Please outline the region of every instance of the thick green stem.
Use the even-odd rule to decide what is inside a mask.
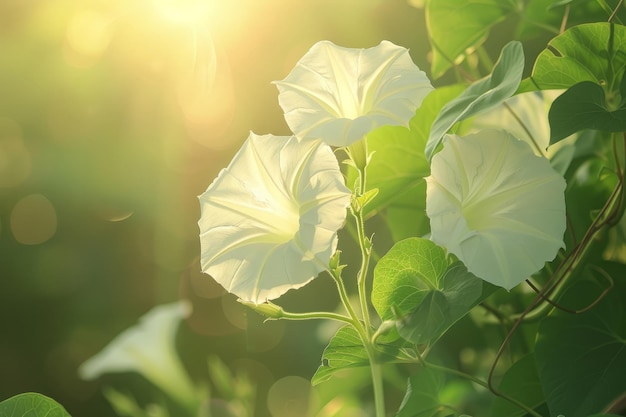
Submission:
[[[385,403],[383,383],[382,372],[382,367],[378,362],[374,350],[370,354],[369,350],[373,350],[371,346],[368,350],[368,355],[370,362],[370,364],[373,386],[376,417],[385,417],[386,413],[385,408]]]

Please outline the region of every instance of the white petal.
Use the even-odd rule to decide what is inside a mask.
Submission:
[[[408,50],[385,40],[374,48],[360,49],[340,47],[327,40],[315,44],[304,56],[284,80],[275,82],[279,90],[279,103],[284,110],[287,123],[298,139],[319,139],[332,146],[346,146],[360,139],[375,128],[385,125],[406,125],[432,87],[424,72],[420,71],[411,60]]]
[[[522,93],[514,96],[505,101],[506,106],[499,106],[477,116],[471,124],[471,133],[486,129],[504,129],[515,137],[529,144],[536,155],[549,157],[552,152],[548,153],[547,149],[549,145],[550,133],[550,128],[548,120],[548,114],[551,104],[557,96],[561,94],[562,90],[545,90]]]
[[[201,234],[201,264],[203,272],[210,275],[230,292],[247,301],[259,303],[276,298],[289,290],[303,286],[324,270],[337,244],[337,231],[344,223],[350,194],[344,183],[336,158],[329,147],[318,141],[299,142],[295,137],[258,136],[252,133],[226,169],[222,170],[217,178],[200,198],[202,214],[199,223]]]
[[[563,247],[563,236],[565,225],[564,179],[552,169],[547,159],[535,155],[527,144],[502,131],[487,130],[463,137],[448,134],[444,140],[444,149],[432,159],[431,176],[427,178],[427,213],[431,221],[431,235],[434,242],[446,248],[464,262],[469,271],[491,283],[510,289],[541,269],[546,261],[554,259],[558,250]]]
[[[139,373],[167,393],[184,404],[194,403],[195,399],[195,390],[185,371],[177,353],[175,345],[175,338],[180,322],[191,313],[191,305],[187,300],[155,307],[143,316],[137,325],[129,328],[117,336],[100,352],[81,365],[79,369],[80,376],[84,379],[91,380],[108,373],[127,372],[133,371]]]

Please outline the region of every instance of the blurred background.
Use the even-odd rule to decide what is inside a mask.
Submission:
[[[251,130],[259,134],[289,134],[271,81],[284,78],[301,56],[318,40],[327,39],[346,47],[371,47],[385,39],[409,48],[416,64],[427,71],[427,43],[423,12],[402,0],[107,0],[0,0],[0,376],[0,401],[22,392],[37,391],[57,399],[74,416],[114,416],[100,389],[106,383],[137,394],[152,388],[138,376],[106,377],[92,383],[80,380],[76,368],[153,306],[183,298],[192,299],[194,314],[182,327],[177,342],[191,374],[201,379],[206,372],[206,356],[216,353],[231,369],[245,368],[259,384],[258,415],[280,415],[265,406],[273,398],[285,398],[281,390],[308,390],[306,382],[318,367],[324,344],[333,332],[316,323],[262,323],[262,317],[245,310],[199,269],[198,212],[197,196],[205,190],[221,168],[225,167]],[[281,298],[280,304],[297,311],[336,307],[334,284],[324,277]]]

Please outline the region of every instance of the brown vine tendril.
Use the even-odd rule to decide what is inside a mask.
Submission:
[[[567,22],[569,17],[570,9],[571,4],[567,4],[565,7],[565,9],[561,23],[559,30],[559,34],[562,34],[565,30],[567,26]]]
[[[576,310],[565,307],[552,300],[541,293],[540,289],[535,286],[530,279],[525,281],[529,286],[534,291],[542,298],[542,300],[548,303],[554,307],[562,311],[573,314],[580,314],[588,311],[600,302],[614,287],[614,281],[610,275],[602,268],[592,264],[588,264],[587,267],[594,269],[608,281],[609,285],[607,288],[605,288],[599,296],[587,306],[581,309]]]
[[[619,9],[622,5],[623,4],[623,0],[620,0],[609,17],[608,20],[608,22],[612,22],[612,21],[616,16]]]

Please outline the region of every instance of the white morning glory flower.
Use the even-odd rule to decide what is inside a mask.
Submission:
[[[536,156],[528,145],[503,131],[487,130],[463,137],[448,134],[445,138],[443,150],[433,157],[430,176],[426,178],[427,184],[426,212],[430,219],[432,240],[458,257],[473,274],[493,284],[509,289],[517,285],[542,268],[546,261],[552,261],[560,248],[564,247],[563,236],[566,227],[564,193],[565,181],[550,165],[547,159]]]
[[[137,372],[183,405],[193,409],[197,404],[196,390],[181,362],[175,346],[175,338],[180,322],[191,313],[191,305],[188,301],[184,300],[174,303],[157,306],[141,317],[138,324],[125,330],[111,341],[104,349],[81,365],[78,371],[81,378],[88,380],[95,379],[104,374],[123,372]]]
[[[275,82],[279,90],[279,103],[284,111],[287,124],[299,139],[319,139],[332,146],[347,146],[361,139],[368,133],[378,127],[386,125],[407,125],[424,98],[433,88],[424,72],[413,63],[407,49],[386,41],[381,42],[378,46],[366,49],[359,49],[340,47],[328,41],[322,41],[317,43],[308,51],[284,80]]]
[[[548,115],[550,107],[555,98],[563,92],[559,90],[545,90],[543,91],[535,91],[518,94],[506,100],[505,104],[494,108],[475,117],[471,125],[471,133],[490,128],[497,129],[504,129],[515,137],[529,144],[535,154],[549,158],[559,146],[551,146],[548,152],[550,133]]]
[[[199,222],[201,242],[201,264],[203,272],[209,274],[228,291],[249,302],[261,303],[278,297],[290,289],[295,289],[303,286],[327,268],[329,259],[337,247],[337,231],[344,223],[351,194],[346,187],[336,159],[330,147],[318,141],[299,141],[294,137],[251,134],[231,162],[200,197],[201,215]]]

